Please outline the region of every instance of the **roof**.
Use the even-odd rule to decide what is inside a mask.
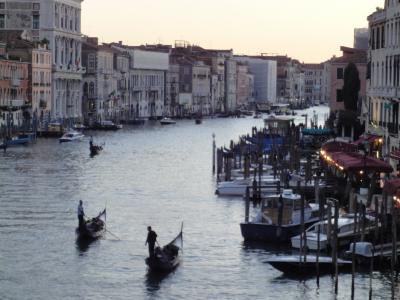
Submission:
[[[400,178],[396,178],[396,179],[389,180],[385,182],[384,186],[384,190],[387,194],[392,195],[396,195],[398,191],[400,188]]]
[[[330,60],[332,64],[333,63],[348,63],[352,62],[356,64],[367,64],[367,50],[351,48],[342,46],[341,50],[343,53],[343,55],[339,57],[334,57]]]
[[[350,172],[369,171],[383,173],[392,173],[393,169],[390,164],[370,156],[365,156],[362,154],[355,152],[327,152],[321,153],[324,159],[330,164],[334,165],[338,168],[343,171]]]
[[[353,144],[345,142],[332,140],[334,141],[331,141],[327,142],[321,146],[321,152],[338,152],[342,151],[349,152],[355,152],[357,151],[357,147]]]

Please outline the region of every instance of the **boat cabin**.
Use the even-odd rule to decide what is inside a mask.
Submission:
[[[284,190],[281,195],[275,195],[267,197],[263,200],[261,209],[262,213],[262,223],[279,224],[280,222],[279,218],[281,213],[281,223],[283,225],[291,224],[300,220],[301,202],[301,196],[297,194],[293,194],[292,190]],[[305,219],[311,215],[311,209],[307,203],[305,203]]]

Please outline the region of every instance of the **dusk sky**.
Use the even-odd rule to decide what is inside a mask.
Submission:
[[[384,0],[259,0],[204,0],[200,1],[182,0],[85,0],[82,4],[82,31],[85,35],[98,36],[100,42],[122,41],[126,44],[135,45],[156,43],[173,44],[175,40],[184,40],[206,48],[233,49],[235,54],[249,54],[270,53],[287,55],[305,62],[320,62],[340,53],[340,45],[353,46],[353,28],[367,26],[367,16],[373,12],[377,6],[383,7]]]

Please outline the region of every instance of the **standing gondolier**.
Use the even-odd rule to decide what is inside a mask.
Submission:
[[[83,227],[85,223],[84,219],[85,213],[84,214],[83,204],[82,200],[79,200],[79,204],[78,207],[77,212],[79,223],[79,228],[82,228]]]
[[[157,236],[156,232],[152,230],[151,226],[148,226],[148,233],[145,245],[148,244],[149,254],[150,257],[153,257],[154,255],[154,247],[156,242]]]

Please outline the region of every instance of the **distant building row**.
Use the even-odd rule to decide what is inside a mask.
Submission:
[[[314,104],[340,99],[339,89],[333,86],[333,76],[330,67],[331,61],[321,64],[303,64],[291,57],[264,54],[257,56],[235,56],[232,50],[209,50],[180,41],[173,46],[160,45],[128,46],[120,43],[99,44],[97,38],[85,37],[81,35],[81,0],[0,0],[0,40],[7,44],[1,63],[18,65],[28,63],[27,77],[19,77],[19,83],[5,79],[1,82],[3,87],[0,91],[0,111],[15,111],[16,122],[24,117],[36,115],[46,122],[53,120],[64,122],[86,121],[91,122],[110,118],[127,122],[139,118],[158,118],[164,116],[186,116],[195,114],[234,113],[238,108],[255,107],[277,102],[299,104],[305,103]],[[34,59],[33,51],[43,53],[46,59],[38,64]],[[23,43],[31,43],[29,53],[22,54],[17,48],[28,47]],[[41,71],[31,71],[40,67]]]

